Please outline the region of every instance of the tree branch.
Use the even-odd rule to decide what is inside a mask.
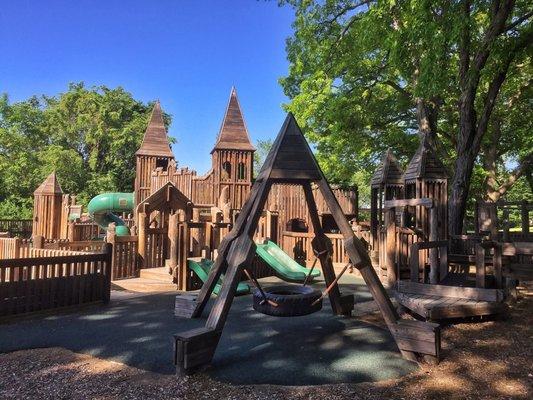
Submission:
[[[527,20],[533,16],[533,11],[531,11],[516,19],[515,21],[508,25],[504,28],[504,32],[506,32],[513,29],[519,25],[523,22]]]

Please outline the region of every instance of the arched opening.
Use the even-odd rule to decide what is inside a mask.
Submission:
[[[230,180],[231,178],[231,164],[229,161],[225,161],[222,165],[222,172],[221,176],[222,180]]]
[[[246,168],[244,163],[242,162],[241,161],[238,165],[237,174],[237,178],[240,180],[245,180],[246,178]]]
[[[300,218],[296,218],[289,220],[286,225],[286,229],[287,231],[296,232],[308,232],[308,226],[305,220]]]

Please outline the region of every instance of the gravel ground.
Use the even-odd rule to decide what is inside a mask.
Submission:
[[[400,399],[510,399],[533,398],[532,340],[533,336],[533,297],[527,297],[512,306],[512,316],[505,321],[459,324],[445,328],[443,335],[444,360],[437,366],[423,366],[418,370],[401,378],[374,383],[344,384],[301,387],[288,387],[267,385],[257,386],[235,386],[215,381],[202,373],[185,378],[157,374],[129,367],[122,364],[75,353],[59,348],[36,349],[0,354],[0,399],[196,399],[381,399],[385,398]],[[371,314],[362,318],[371,323],[382,324],[380,315]]]

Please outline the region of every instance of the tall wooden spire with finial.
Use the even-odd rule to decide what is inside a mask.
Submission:
[[[148,123],[141,146],[136,153],[135,203],[139,204],[150,195],[151,181],[152,171],[159,167],[167,168],[169,161],[175,159],[171,150],[164,122],[162,109],[159,100],[154,105],[149,123]]]
[[[61,234],[62,212],[62,206],[63,192],[59,184],[55,171],[50,174],[34,192],[33,228],[32,233],[33,236],[42,236],[46,239],[59,239]]]
[[[219,133],[214,147],[211,152],[212,156],[212,168],[214,176],[214,198],[218,198],[225,187],[229,188],[229,199],[233,208],[241,208],[248,196],[252,184],[253,170],[253,156],[255,149],[251,143],[238,99],[235,87],[232,87],[228,103]]]

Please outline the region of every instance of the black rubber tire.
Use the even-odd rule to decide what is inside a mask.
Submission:
[[[262,288],[265,294],[267,299],[277,303],[277,307],[265,301],[259,290],[256,290],[253,295],[253,308],[257,311],[264,314],[283,317],[301,316],[310,314],[321,310],[322,306],[321,292],[308,286],[294,285],[281,285],[267,288]],[[311,304],[318,299],[320,299],[315,305]]]

